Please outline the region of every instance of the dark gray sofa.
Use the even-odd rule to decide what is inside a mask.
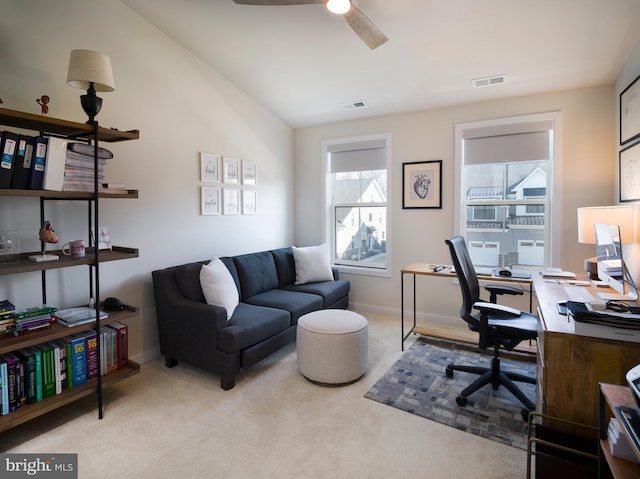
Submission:
[[[226,390],[234,388],[236,376],[241,369],[250,367],[295,339],[298,318],[310,312],[327,308],[342,309],[348,308],[349,281],[339,279],[337,268],[333,270],[334,280],[296,285],[295,263],[292,248],[283,248],[274,250],[221,258],[236,283],[240,301],[229,321],[225,308],[207,305],[200,283],[200,269],[208,260],[170,267],[152,272],[153,285],[161,348],[167,367],[173,367],[180,361],[220,375],[222,388]]]

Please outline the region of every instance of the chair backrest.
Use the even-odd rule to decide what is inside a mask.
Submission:
[[[462,236],[457,236],[444,242],[449,246],[452,261],[455,269],[462,294],[462,304],[460,312],[461,318],[471,324],[478,325],[478,320],[472,316],[473,304],[480,300],[480,288],[477,276],[464,239]]]

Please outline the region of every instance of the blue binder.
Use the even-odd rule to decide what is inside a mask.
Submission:
[[[31,170],[29,182],[29,189],[42,189],[47,152],[48,144],[48,137],[37,136],[35,141],[34,154],[33,160],[31,164]]]

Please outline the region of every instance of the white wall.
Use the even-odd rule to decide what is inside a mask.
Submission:
[[[318,180],[322,174],[321,141],[354,136],[391,132],[393,165],[391,184],[393,243],[391,250],[393,261],[393,273],[391,278],[343,275],[352,281],[351,303],[356,307],[400,315],[400,269],[412,262],[451,263],[444,240],[454,235],[454,127],[456,123],[558,110],[562,111],[562,131],[559,138],[563,150],[559,166],[559,195],[553,198],[553,234],[559,241],[561,263],[556,266],[582,273],[584,259],[594,254],[590,246],[577,244],[576,207],[610,204],[613,196],[614,168],[613,142],[614,132],[613,85],[602,86],[487,102],[300,129],[295,131],[296,187],[297,205],[295,227],[297,244],[307,245],[319,242],[323,237],[321,224],[318,220],[321,210],[321,185]],[[443,159],[443,208],[439,210],[402,210],[402,162]],[[459,287],[447,281],[422,277],[418,282],[418,312],[433,320],[458,322],[460,299]],[[512,304],[523,308],[528,307],[528,298]],[[405,278],[405,286],[410,286],[410,280]]]
[[[1,17],[0,82],[4,107],[39,114],[35,99],[46,93],[51,97],[49,116],[82,122],[86,120],[78,99],[84,92],[65,85],[70,50],[79,48],[100,51],[111,57],[117,91],[100,94],[105,103],[97,118],[102,126],[140,130],[139,141],[105,145],[117,155],[107,168],[107,179],[139,190],[139,200],[101,200],[101,224],[108,226],[114,244],[140,248],[139,259],[101,264],[101,297],[115,296],[140,307],[139,317],[128,322],[131,329],[130,355],[140,361],[159,354],[151,272],[164,266],[291,245],[293,241],[293,133],[291,128],[119,2],[88,2],[84,0],[56,0],[54,9],[50,0],[3,0]],[[257,162],[258,171],[258,214],[243,216],[200,216],[199,151],[209,152]],[[1,198],[0,203],[0,229],[19,229],[22,251],[38,250],[39,211],[37,198]],[[48,302],[64,308],[88,301],[87,267],[48,272]],[[55,203],[47,206],[47,219],[51,220],[62,241],[86,237],[86,205]],[[39,274],[22,274],[0,278],[0,299],[8,298],[21,308],[41,303]]]

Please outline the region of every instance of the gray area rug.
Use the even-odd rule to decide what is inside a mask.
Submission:
[[[491,354],[472,345],[424,337],[420,337],[403,354],[399,359],[366,393],[365,397],[452,427],[519,448],[526,449],[527,435],[527,424],[521,417],[522,404],[502,386],[496,391],[489,384],[470,396],[465,407],[458,406],[455,399],[464,388],[475,380],[477,375],[456,371],[453,378],[448,379],[445,374],[446,364],[477,365],[489,368]],[[536,368],[535,356],[502,351],[501,369],[534,376]],[[517,382],[518,387],[535,403],[535,385]]]

